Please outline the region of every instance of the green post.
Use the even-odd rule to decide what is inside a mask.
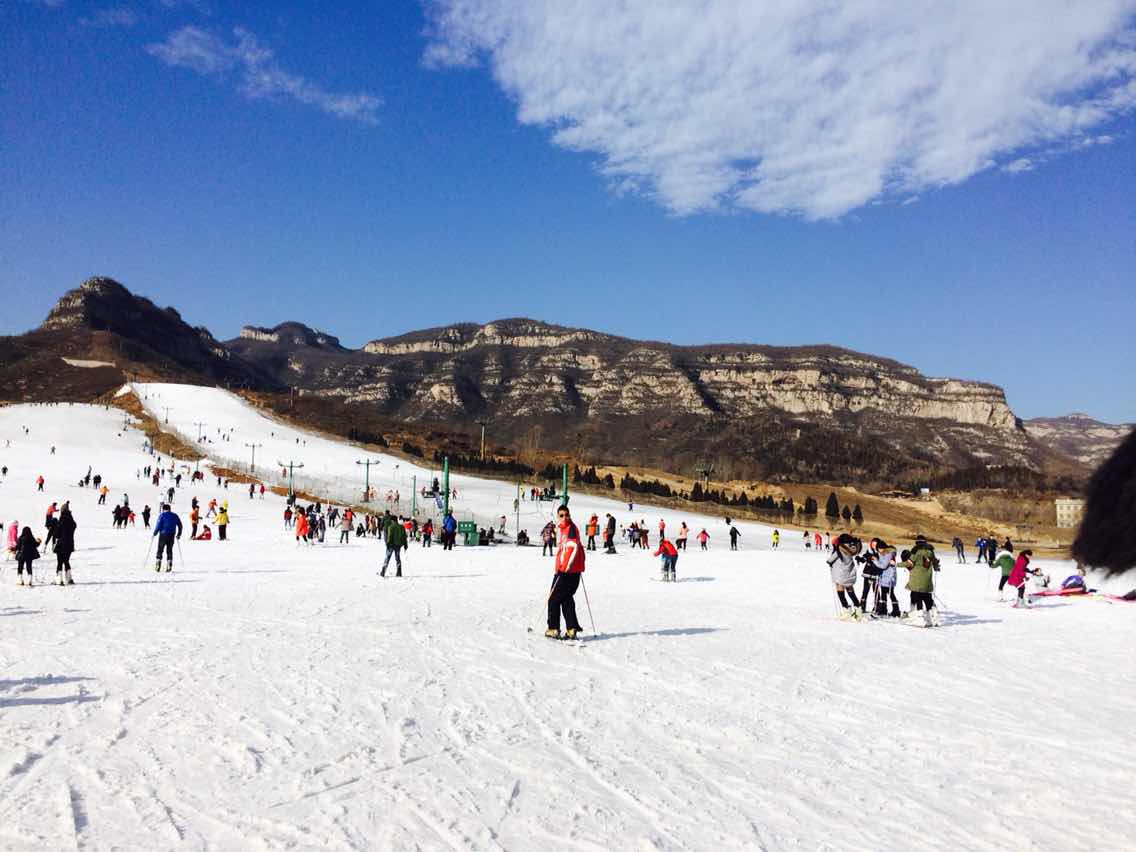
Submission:
[[[567,506],[569,500],[568,489],[568,466],[566,462],[562,469],[562,483],[561,506]]]
[[[443,480],[444,502],[443,510],[444,515],[449,514],[449,502],[450,498],[449,477],[449,468],[448,455],[443,458]]]
[[[412,478],[413,483],[412,486],[412,510],[411,515],[412,517],[416,516],[417,509],[416,508],[416,495],[417,491],[416,482],[416,474]]]

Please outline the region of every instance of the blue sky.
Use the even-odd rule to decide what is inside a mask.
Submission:
[[[155,0],[116,4],[19,0],[0,7],[0,279],[4,295],[0,332],[17,333],[37,325],[61,293],[93,274],[109,275],[225,339],[245,324],[271,325],[292,318],[338,335],[347,346],[425,326],[519,315],[672,342],[831,343],[898,359],[927,373],[999,383],[1020,417],[1084,411],[1105,421],[1136,421],[1136,333],[1136,56],[1132,2],[1102,2],[1068,20],[1046,1],[954,4],[944,20],[865,19],[787,12],[778,21],[738,12],[739,4],[623,4],[617,13],[594,0],[564,4],[494,0],[320,4],[241,4]]]

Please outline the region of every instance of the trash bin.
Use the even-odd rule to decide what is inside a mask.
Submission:
[[[476,521],[459,521],[457,528],[458,535],[462,536],[463,540],[463,546],[478,546],[478,531]]]

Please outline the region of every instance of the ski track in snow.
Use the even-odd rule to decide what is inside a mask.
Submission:
[[[572,647],[540,637],[551,562],[534,548],[409,548],[403,580],[376,577],[384,548],[371,539],[298,550],[282,523],[282,498],[249,499],[239,485],[219,490],[213,480],[179,490],[174,505],[186,522],[190,495],[230,500],[231,541],[182,542],[174,573],[157,575],[147,565],[147,532],[110,529],[110,509],[125,490],[136,510],[161,498],[135,471],[151,461],[119,412],[78,405],[0,408],[0,458],[10,471],[0,483],[0,518],[41,529],[47,503],[70,499],[78,524],[74,587],[17,588],[11,561],[0,577],[0,849],[569,849],[573,850],[842,849],[1100,850],[1129,848],[1136,824],[1128,803],[1136,751],[1127,732],[1136,689],[1128,660],[1136,638],[1136,605],[1041,598],[1031,612],[995,602],[989,569],[944,558],[940,584],[949,626],[934,631],[837,622],[824,558],[792,541],[773,553],[765,526],[743,522],[741,551],[727,551],[722,519],[662,511],[672,532],[681,520],[710,531],[712,549],[680,554],[677,584],[655,583],[657,560],[621,545],[618,557],[589,553],[586,581],[600,634]],[[214,457],[242,458],[244,442],[263,442],[269,467],[302,433],[263,418],[222,390],[139,385],[148,406],[187,436],[195,420],[234,430],[232,440],[208,445]],[[455,476],[458,514],[514,520],[510,485]],[[305,435],[304,464],[355,489],[359,448]],[[571,503],[580,527],[592,511],[648,521],[654,535],[660,511],[579,495]],[[373,471],[379,491],[426,483],[434,472],[402,462],[388,482]],[[90,466],[108,480],[110,506],[97,507],[95,491],[71,486]],[[534,537],[553,507],[524,502],[522,523]],[[42,584],[54,573],[49,554],[37,564]],[[1072,566],[1042,562],[1058,583]],[[581,623],[590,627],[582,593],[578,595]]]

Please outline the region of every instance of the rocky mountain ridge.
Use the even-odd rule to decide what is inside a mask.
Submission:
[[[1136,424],[1108,424],[1094,419],[1083,413],[1076,412],[1065,416],[1034,418],[1025,421],[1024,426],[1027,433],[1036,440],[1093,468],[1104,462],[1127,435],[1135,428]]]
[[[828,345],[778,347],[756,344],[672,345],[511,317],[485,324],[463,323],[374,340],[359,349],[345,348],[335,336],[292,321],[271,327],[245,326],[237,338],[219,343],[206,329],[189,327],[174,308],[160,308],[109,278],[92,278],[62,297],[39,329],[4,342],[13,355],[8,369],[21,388],[33,388],[43,367],[74,376],[59,355],[113,362],[117,370],[182,381],[206,381],[273,394],[293,387],[301,398],[323,401],[323,421],[376,431],[383,423],[408,425],[437,434],[465,434],[486,420],[493,444],[510,453],[554,450],[597,462],[636,464],[685,473],[710,463],[725,477],[858,482],[916,482],[944,473],[1005,468],[1041,470],[1047,463],[1047,449],[1021,427],[999,387],[982,382],[926,377],[909,365]]]

